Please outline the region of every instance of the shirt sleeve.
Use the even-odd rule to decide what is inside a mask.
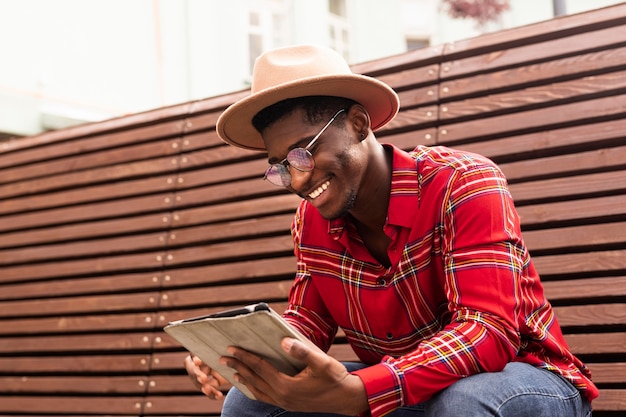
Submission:
[[[290,290],[288,306],[283,316],[289,323],[325,352],[329,350],[334,340],[338,328],[327,309],[308,272],[306,263],[302,259],[300,248],[304,218],[307,204],[303,201],[297,210],[293,220],[291,230],[294,243],[294,251],[297,261],[297,266],[295,280]]]
[[[516,355],[521,343],[517,321],[521,306],[520,300],[526,293],[524,286],[534,286],[534,279],[525,279],[530,259],[521,238],[518,217],[504,177],[494,163],[485,162],[454,170],[447,183],[442,214],[441,247],[446,295],[450,317],[449,323],[433,337],[423,342],[413,352],[397,358],[385,357],[381,363],[355,372],[365,383],[372,416],[383,416],[401,406],[422,403],[461,378],[482,372],[501,371]]]

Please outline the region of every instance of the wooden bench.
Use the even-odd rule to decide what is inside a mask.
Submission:
[[[168,321],[262,300],[279,310],[284,307],[295,266],[288,226],[299,199],[259,179],[266,165],[264,155],[228,147],[217,138],[213,127],[222,109],[248,92],[231,94],[0,144],[0,414],[7,416],[28,415],[218,415],[221,404],[202,397],[187,379],[181,364],[185,352],[161,331]],[[411,150],[417,144],[449,146],[481,153],[496,161],[506,174],[522,220],[526,240],[572,350],[589,364],[602,395],[594,403],[594,416],[619,416],[626,410],[626,141],[626,4],[425,49],[353,66],[353,71],[373,75],[397,89],[403,105],[398,118],[378,133],[379,139]],[[354,356],[340,333],[330,353],[343,360]]]

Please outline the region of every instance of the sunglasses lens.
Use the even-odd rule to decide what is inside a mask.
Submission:
[[[298,170],[307,172],[313,170],[314,166],[314,161],[309,151],[303,148],[295,148],[290,151],[287,156],[287,160],[291,166]]]
[[[288,169],[285,165],[280,164],[276,164],[270,166],[265,173],[265,179],[274,185],[286,187],[291,184],[291,177],[290,173]]]

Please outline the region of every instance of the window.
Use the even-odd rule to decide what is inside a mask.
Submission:
[[[289,0],[249,0],[248,4],[249,8],[248,25],[248,42],[249,68],[251,73],[256,59],[260,54],[267,50],[284,45],[290,30],[289,23]]]
[[[431,44],[430,43],[428,39],[420,38],[407,38],[406,41],[407,51],[419,49],[427,47]]]
[[[331,14],[342,17],[347,17],[345,0],[329,0],[329,10]]]
[[[330,47],[334,49],[344,57],[350,63],[350,49],[351,43],[346,0],[329,0],[329,33]]]

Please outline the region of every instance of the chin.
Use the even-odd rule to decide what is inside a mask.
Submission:
[[[331,209],[317,208],[321,216],[327,220],[333,220],[346,217],[354,206],[356,199],[356,194],[350,194],[347,200],[342,206]]]

